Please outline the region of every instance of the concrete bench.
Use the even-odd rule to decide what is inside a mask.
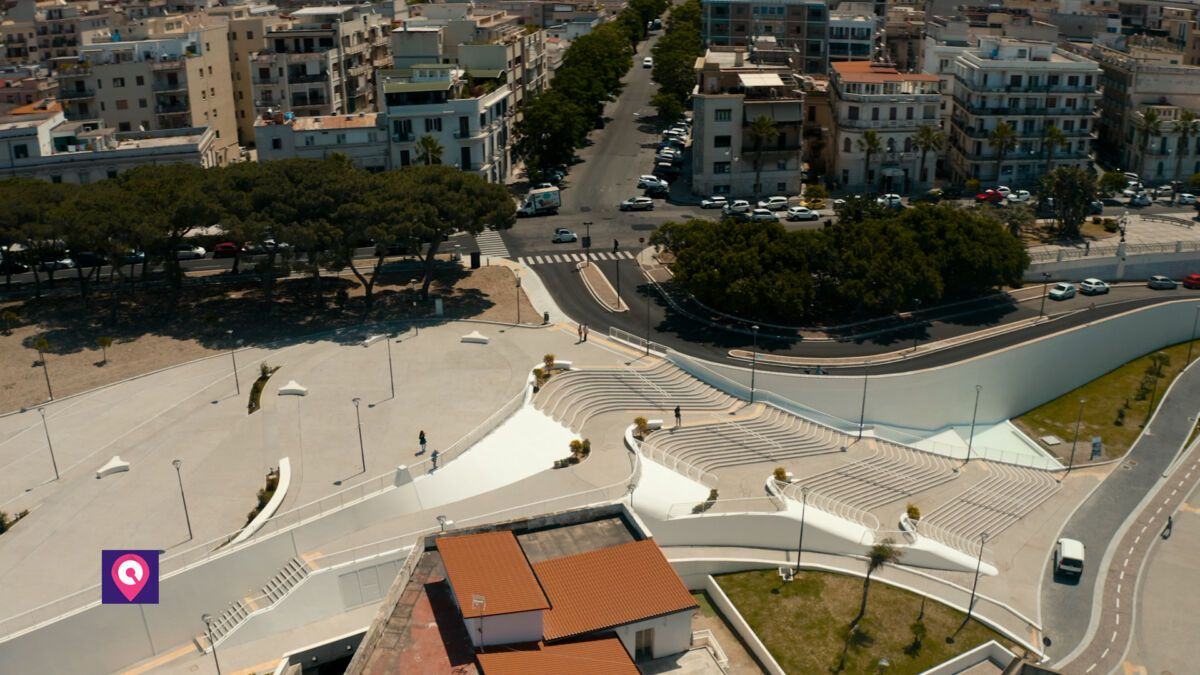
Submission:
[[[290,380],[287,384],[279,388],[278,393],[279,396],[289,395],[306,396],[308,389],[298,383],[294,380]]]
[[[130,467],[129,462],[124,461],[118,456],[113,456],[110,460],[97,470],[96,477],[98,479],[117,473],[129,471]]]
[[[489,343],[489,338],[485,336],[477,331],[474,331],[461,337],[460,341],[463,343],[486,344],[485,345]]]

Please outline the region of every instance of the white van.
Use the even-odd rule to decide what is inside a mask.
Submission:
[[[1066,538],[1059,538],[1054,550],[1054,567],[1057,574],[1068,576],[1078,577],[1082,575],[1085,556],[1085,547],[1083,543],[1077,540]]]

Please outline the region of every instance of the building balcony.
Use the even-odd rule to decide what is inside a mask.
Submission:
[[[1085,106],[1073,108],[1063,107],[1056,107],[1052,108],[1020,106],[1015,107],[1001,106],[986,106],[959,102],[959,106],[976,115],[992,116],[1089,116],[1095,113],[1097,109],[1090,106]]]
[[[329,78],[328,72],[321,72],[313,74],[304,74],[288,75],[288,82],[291,84],[302,84],[328,82]]]
[[[962,125],[959,121],[955,120],[954,125],[964,134],[972,138],[981,139],[985,139],[989,138],[992,130],[988,129],[981,129]],[[1044,137],[1044,129],[1039,129],[1023,130],[1014,128],[1013,130],[1017,138],[1030,139],[1038,139]],[[1072,138],[1095,137],[1096,133],[1094,130],[1078,130],[1064,131],[1060,129],[1063,135],[1068,138]]]
[[[167,104],[159,104],[155,106],[156,113],[162,115],[169,115],[187,113],[190,111],[190,106],[185,103],[171,103]]]
[[[391,139],[393,142],[400,143],[412,142],[415,140],[415,136],[411,131],[406,133],[395,133],[391,134]]]
[[[256,76],[252,77],[252,83],[255,85],[274,85],[280,83],[280,78],[274,74],[269,76]]]
[[[64,100],[75,100],[95,97],[94,91],[90,89],[73,89],[69,90],[60,88],[58,95],[58,98]]]
[[[940,103],[941,95],[935,92],[925,93],[865,94],[849,93],[840,91],[836,94],[841,100],[870,103]]]
[[[877,153],[878,161],[883,164],[900,164],[911,163],[919,160],[920,153],[913,151],[908,152],[896,151],[885,151]]]
[[[180,81],[173,82],[167,81],[155,81],[152,86],[152,90],[157,93],[187,91],[187,87],[186,82]]]
[[[293,108],[306,108],[327,106],[330,102],[329,99],[323,97],[307,98],[302,98],[298,97],[292,99],[291,106]]]
[[[152,70],[161,71],[178,70],[183,68],[186,60],[182,57],[175,57],[150,62]]]
[[[967,89],[976,92],[1032,93],[1080,93],[1099,94],[1098,85],[1085,86],[1081,85],[1075,86],[1070,86],[1061,83],[1054,85],[1045,84],[1031,85],[1026,84],[1014,85],[986,84],[971,82],[956,75],[955,79]]]
[[[908,129],[915,130],[922,126],[937,126],[939,119],[935,116],[930,118],[917,118],[909,120],[838,120],[838,126],[846,128],[859,129]]]

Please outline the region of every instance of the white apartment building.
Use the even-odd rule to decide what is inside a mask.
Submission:
[[[1051,167],[1074,166],[1087,169],[1092,166],[1092,144],[1095,137],[1100,68],[1094,61],[1057,48],[1054,43],[998,37],[980,38],[977,48],[960,53],[951,65],[954,76],[953,109],[948,133],[950,169],[958,180],[977,179],[987,183],[1010,185],[1031,185],[1045,173],[1048,152],[1043,139],[1046,128],[1052,124],[1067,136],[1066,145],[1053,149]],[[1003,121],[1013,128],[1018,138],[1018,146],[1002,156],[989,140],[989,135]]]
[[[940,80],[936,75],[900,72],[890,65],[870,62],[833,62],[829,87],[833,118],[832,169],[830,176],[838,188],[858,192],[911,192],[932,186],[937,159],[937,153],[930,152],[922,165],[922,153],[914,144],[916,134],[922,126],[939,127]],[[863,134],[873,130],[879,139],[880,148],[868,154],[863,144]]]
[[[842,2],[829,12],[828,27],[827,50],[829,62],[846,61],[870,61],[882,47],[884,19],[874,13],[874,3],[866,2]]]
[[[692,188],[695,194],[726,194],[740,197],[799,194],[802,182],[802,131],[804,116],[804,94],[792,71],[787,66],[752,64],[744,47],[711,48],[696,64],[697,86],[693,93]],[[749,127],[759,116],[773,120],[778,134],[774,142],[760,147],[746,134]]]
[[[30,177],[56,182],[84,184],[113,177],[128,169],[149,164],[193,163],[203,167],[217,166],[219,156],[213,131],[203,128],[184,128],[159,131],[120,133],[113,129],[104,127],[98,120],[68,121],[60,111],[43,116],[27,115],[0,118],[0,177]]]
[[[347,156],[356,167],[373,171],[383,170],[387,164],[387,151],[386,132],[379,124],[384,117],[376,113],[360,113],[332,116],[296,117],[286,114],[277,114],[271,118],[258,120],[255,125],[257,156],[259,162],[291,158],[324,159],[335,153]]]
[[[378,89],[379,111],[386,134],[388,168],[398,168],[422,161],[417,143],[425,136],[432,137],[442,149],[440,163],[475,172],[491,182],[505,182],[511,167],[509,147],[513,110],[510,106],[511,90],[501,77],[490,79],[474,73],[469,82],[461,66],[450,64],[417,64],[407,68],[378,72]]]
[[[291,26],[273,28],[266,33],[266,49],[255,54],[251,70],[256,117],[277,112],[291,112],[297,116],[331,115],[373,110],[375,104],[374,74],[377,69],[391,67],[391,57],[388,51],[389,18],[368,5],[307,7],[291,12]]]

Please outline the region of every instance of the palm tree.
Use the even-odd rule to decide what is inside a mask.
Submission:
[[[895,542],[890,538],[885,538],[872,547],[868,555],[868,567],[864,582],[862,597],[858,614],[849,626],[852,630],[861,620],[865,615],[867,606],[869,587],[872,574],[886,564],[898,562],[902,554],[895,546]]]
[[[882,144],[879,136],[877,132],[873,130],[866,130],[857,143],[858,149],[865,154],[864,167],[864,182],[871,188],[868,178],[871,167],[871,159],[873,155],[882,151]]]
[[[1175,180],[1182,181],[1182,165],[1184,156],[1187,152],[1191,138],[1200,130],[1200,121],[1195,113],[1185,108],[1180,113],[1174,125],[1176,131],[1179,135],[1179,145],[1177,155],[1177,163],[1175,171]]]
[[[779,131],[773,119],[765,116],[759,116],[752,122],[747,130],[747,135],[752,142],[755,156],[755,196],[759,196],[762,159],[764,146],[773,142],[779,137]]]
[[[1018,138],[1016,132],[1010,125],[1005,122],[1001,122],[989,133],[988,141],[997,150],[996,178],[997,184],[1001,179],[1001,171],[1003,162],[1007,154],[1017,148],[1018,144]]]
[[[931,125],[922,125],[918,130],[914,138],[913,143],[921,153],[920,174],[923,181],[925,175],[927,155],[932,151],[940,151],[944,148],[946,139],[944,134],[937,128]]]
[[[1047,124],[1043,132],[1042,145],[1046,152],[1046,165],[1044,173],[1049,174],[1052,168],[1052,164],[1053,154],[1056,148],[1063,147],[1067,144],[1067,139],[1065,133],[1052,124]]]
[[[418,139],[416,143],[416,156],[418,162],[427,165],[441,164],[444,148],[436,138],[427,134]]]
[[[1161,135],[1162,122],[1156,110],[1150,108],[1143,111],[1141,115],[1135,122],[1135,131],[1140,137],[1140,153],[1139,170],[1145,174],[1146,156],[1151,138]]]

